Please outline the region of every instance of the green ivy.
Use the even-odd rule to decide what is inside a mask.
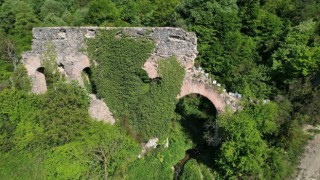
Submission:
[[[150,55],[155,43],[145,38],[136,39],[126,35],[120,30],[103,30],[98,32],[95,39],[89,39],[87,43],[88,47],[88,52],[90,59],[96,61],[99,65],[93,68],[92,73],[93,84],[96,84],[98,98],[102,96],[114,114],[126,128],[129,133],[141,141],[151,137],[160,137],[168,134],[168,125],[174,114],[174,110],[176,105],[176,97],[180,90],[184,75],[183,69],[174,57],[168,59],[164,59],[160,61],[158,70],[161,77],[154,79],[149,79],[146,73],[142,68],[146,60]]]

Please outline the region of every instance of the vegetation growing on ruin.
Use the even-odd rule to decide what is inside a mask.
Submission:
[[[176,97],[179,93],[184,75],[184,70],[176,60],[175,57],[161,60],[158,69],[160,77],[153,79],[149,79],[146,73],[142,68],[146,60],[151,54],[154,47],[154,43],[147,39],[135,39],[128,37],[120,30],[115,30],[111,31],[105,30],[100,30],[95,39],[88,39],[88,52],[91,60],[96,61],[99,65],[92,68],[92,80],[96,87],[97,95],[105,100],[113,113],[127,129],[128,133],[136,137],[140,141],[155,137],[164,137],[168,134],[171,121],[174,115],[174,111],[176,102]]]
[[[45,74],[47,86],[51,86],[54,82],[58,81],[61,76],[60,72],[58,70],[58,64],[56,60],[57,56],[57,54],[54,46],[52,42],[48,41],[46,42],[45,43],[45,49],[44,53],[41,57],[41,64],[44,69],[43,72],[44,76]]]
[[[200,169],[202,177],[221,179],[286,179],[292,174],[307,138],[302,128],[305,124],[318,124],[320,120],[320,93],[319,84],[320,49],[319,27],[320,3],[314,0],[143,0],[0,0],[0,179],[67,179],[80,178],[86,179],[109,177],[115,179],[141,179],[141,177],[157,179],[170,179],[173,175],[171,168],[183,158],[186,150],[201,144],[209,145],[214,138],[214,128],[220,126],[222,137],[217,147],[203,146],[202,153],[188,162],[180,175],[182,179],[198,178]],[[175,99],[182,72],[174,57],[167,59],[160,64],[161,78],[151,81],[141,67],[154,47],[153,43],[145,39],[135,40],[124,37],[116,39],[107,32],[100,32],[96,40],[89,40],[89,55],[101,65],[92,69],[92,78],[84,83],[90,92],[97,92],[99,96],[104,98],[120,122],[114,127],[92,121],[87,113],[88,101],[87,91],[79,88],[77,84],[61,82],[61,78],[52,78],[47,94],[36,96],[30,93],[30,82],[26,75],[26,71],[20,64],[21,52],[31,49],[32,28],[42,26],[172,26],[179,27],[197,33],[199,54],[195,62],[225,87],[229,91],[242,93],[247,101],[242,112],[220,116],[216,121],[214,112],[206,110],[211,105],[206,99],[195,96],[186,97],[177,103]],[[138,142],[154,136],[161,136],[161,145],[168,136],[170,145],[167,149],[162,146],[146,154],[144,158],[137,159],[140,150]],[[107,172],[104,171],[102,156],[107,151],[111,153],[108,160]],[[272,103],[265,105],[253,102],[260,98],[270,98]],[[47,71],[46,76],[50,76],[52,72]]]

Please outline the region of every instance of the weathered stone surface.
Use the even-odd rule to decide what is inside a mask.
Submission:
[[[41,64],[39,55],[34,55],[27,53],[25,53],[24,56],[28,56],[28,57],[24,62],[25,67],[27,70],[28,75],[31,79],[32,85],[32,91],[38,94],[46,92],[47,89],[45,77],[42,71],[43,69],[42,64]]]
[[[195,93],[195,94],[199,94],[209,99],[215,106],[218,111],[223,111],[226,104],[224,101],[224,100],[220,94],[215,89],[208,85],[197,79],[193,79],[188,77],[184,79],[184,81],[183,86],[182,86],[180,94],[179,93],[178,98],[184,97],[184,96]]]
[[[142,150],[138,157],[139,157],[139,158],[144,156],[148,150],[155,149],[157,147],[157,143],[159,140],[157,137],[155,138],[149,139],[147,143],[143,143],[142,146]]]
[[[226,91],[221,90],[220,91],[218,85],[216,88],[215,86],[210,79],[207,74],[201,71],[200,71],[193,67],[187,71],[182,85],[180,93],[177,97],[179,99],[187,95],[192,94],[199,94],[205,97],[211,101],[214,105],[216,107],[217,111],[221,113],[224,112],[225,108],[227,105],[234,111],[238,110],[239,108],[239,101],[238,99],[234,97],[229,95]]]
[[[85,51],[86,47],[85,38],[94,38],[98,30],[108,30],[117,29],[121,30],[128,35],[134,38],[147,37],[155,42],[155,48],[148,61],[147,60],[146,68],[153,68],[153,74],[150,74],[151,77],[156,77],[156,71],[157,61],[160,59],[175,56],[186,69],[192,67],[194,63],[194,60],[197,54],[196,43],[196,37],[194,33],[190,33],[178,28],[161,27],[147,28],[122,28],[100,27],[51,27],[47,28],[33,28],[33,38],[32,51],[23,54],[23,62],[27,69],[29,76],[35,76],[37,68],[42,67],[41,60],[41,56],[44,54],[47,42],[50,42],[54,45],[57,56],[57,62],[61,72],[64,72],[68,80],[77,80],[82,85],[81,73],[84,68],[90,67],[90,61]],[[33,82],[34,85],[42,79],[35,79]],[[37,88],[33,88],[34,92],[37,92]],[[42,87],[42,91],[46,90]]]
[[[90,103],[89,112],[90,116],[96,119],[96,120],[101,121],[112,124],[116,123],[115,122],[115,120],[112,114],[107,106],[103,100],[97,99],[97,98],[94,94],[90,94]]]

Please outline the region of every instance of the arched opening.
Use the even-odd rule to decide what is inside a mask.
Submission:
[[[67,77],[66,70],[65,72],[65,67],[63,63],[59,63],[58,66],[58,70],[62,76],[63,78]]]
[[[35,74],[33,80],[32,91],[39,94],[42,93],[46,92],[47,91],[47,87],[45,75],[44,73],[45,69],[44,67],[40,67],[36,69]]]
[[[191,94],[198,94],[203,96],[210,100],[214,106],[218,111],[220,113],[224,112],[226,104],[224,99],[219,93],[216,89],[204,82],[188,78],[185,78],[182,86],[181,89],[180,94],[176,97],[179,99]]]
[[[88,90],[88,92],[92,94],[96,94],[97,93],[96,88],[96,86],[93,80],[92,79],[92,71],[90,67],[87,67],[83,69],[81,74],[84,87]]]
[[[215,125],[218,112],[211,100],[204,96],[197,94],[193,93],[180,98],[178,103],[176,107],[176,111],[181,117],[180,122],[184,132],[193,143],[194,147],[190,149],[186,149],[186,153],[185,157],[174,166],[175,168],[174,179],[178,179],[183,172],[184,165],[191,159],[195,159],[209,167],[213,167],[212,161],[215,157],[215,148],[218,138],[216,132],[218,132]]]
[[[205,131],[205,123],[207,123],[207,121],[213,121],[215,120],[217,115],[217,111],[215,107],[210,100],[205,97],[201,95],[195,94],[191,94],[186,96],[185,96],[180,99],[176,107],[176,112],[181,115],[181,119],[180,121],[185,130],[189,135],[192,141],[197,144],[202,143],[204,139],[199,136],[201,133]]]
[[[39,67],[36,71],[40,73],[44,74],[44,69],[45,71],[44,67]]]

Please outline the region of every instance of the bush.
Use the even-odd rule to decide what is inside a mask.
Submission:
[[[180,178],[182,179],[180,180],[195,180],[202,179],[201,171],[198,164],[196,160],[192,159],[190,160],[186,163],[184,167]]]
[[[13,85],[17,90],[21,90],[30,91],[31,89],[31,79],[27,76],[27,72],[23,65],[21,63],[19,66],[18,64],[16,71],[13,72],[12,80],[13,84]]]

